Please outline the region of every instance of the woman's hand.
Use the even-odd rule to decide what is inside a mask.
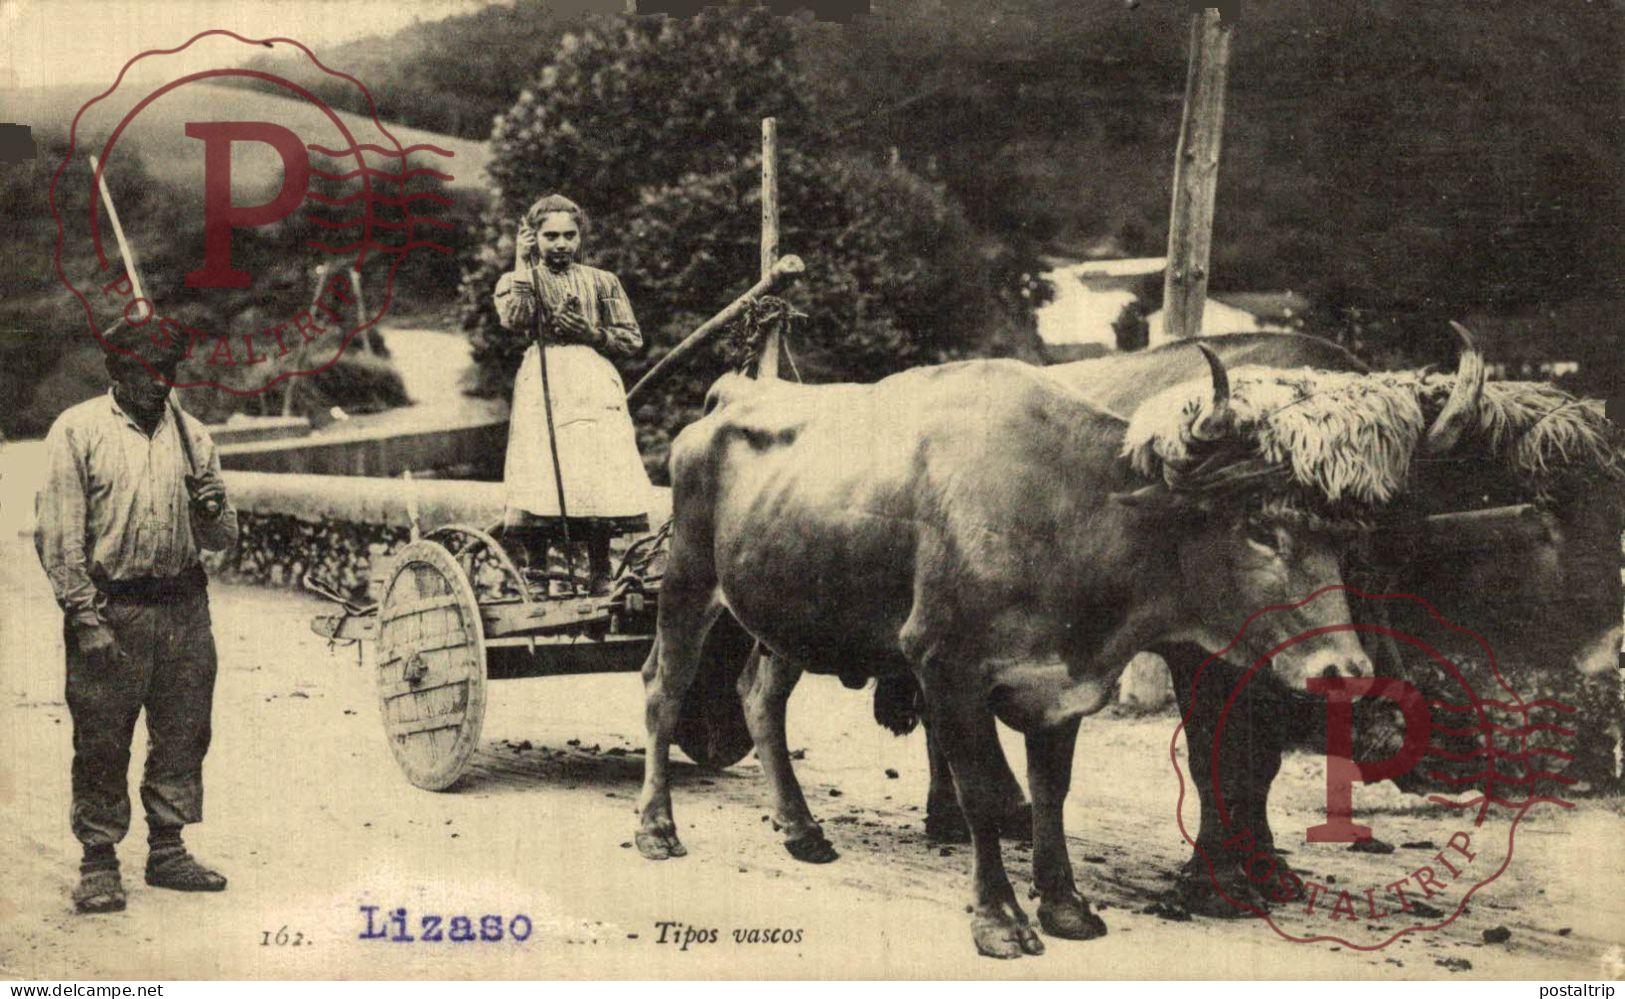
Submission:
[[[528,281],[529,277],[529,271],[538,253],[538,241],[535,231],[522,220],[519,226],[516,241],[516,255],[515,259],[516,271]]]
[[[579,300],[573,296],[564,305],[554,313],[554,328],[562,338],[591,345],[597,341],[597,333],[581,314]]]

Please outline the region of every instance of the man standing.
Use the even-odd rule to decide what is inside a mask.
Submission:
[[[109,339],[127,351],[146,350],[163,382],[138,360],[113,350],[106,355],[111,391],[61,413],[47,436],[48,479],[37,499],[36,549],[65,616],[66,698],[73,724],[71,828],[83,847],[80,881],[72,896],[79,912],[114,912],[126,907],[115,847],[129,829],[131,810],[126,779],[134,726],[143,707],[150,742],[140,789],[149,835],[146,883],[182,891],[223,891],[227,879],[192,859],[182,842],[181,827],[202,818],[201,766],[209,744],[216,657],[200,549],[224,550],[237,542],[237,517],[225,495],[214,445],[200,423],[167,402],[181,354],[178,343],[155,350],[145,331],[125,328]]]

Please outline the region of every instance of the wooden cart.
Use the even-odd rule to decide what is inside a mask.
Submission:
[[[622,553],[613,589],[607,596],[547,596],[547,583],[528,578],[503,546],[498,533],[463,524],[447,524],[408,543],[376,568],[373,583],[380,600],[369,608],[349,605],[340,613],[315,617],[312,630],[333,640],[358,640],[374,643],[371,660],[387,742],[401,770],[414,785],[431,790],[447,789],[462,775],[479,743],[490,680],[639,670],[652,649],[665,533],[640,538]],[[675,741],[694,762],[719,769],[738,761],[752,748],[733,682],[754,653],[754,641],[726,615],[707,638],[702,675],[685,701]]]
[[[666,536],[665,526],[620,551],[608,595],[551,595],[550,580],[533,578],[504,546],[500,528],[451,523],[430,528],[372,568],[371,591],[378,602],[360,607],[307,576],[306,587],[344,606],[342,612],[314,617],[311,629],[333,641],[365,641],[375,646],[371,662],[389,748],[411,783],[431,791],[449,788],[465,771],[480,739],[489,681],[570,674],[638,671],[653,647]],[[734,682],[756,651],[754,639],[726,614],[707,638],[701,672],[684,702],[674,741],[696,763],[720,769],[740,760],[753,747]],[[674,348],[629,391],[629,401],[672,370],[682,358],[780,282],[803,272],[802,261],[791,255],[773,265],[763,279]]]

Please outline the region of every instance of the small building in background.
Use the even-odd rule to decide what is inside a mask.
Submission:
[[[1047,362],[1061,363],[1101,356],[1119,350],[1118,323],[1129,307],[1148,305],[1142,297],[1151,285],[1158,290],[1167,259],[1162,257],[1082,261],[1050,260],[1051,268],[1045,275],[1054,288],[1054,298],[1036,312],[1037,330]],[[1248,292],[1209,296],[1203,308],[1203,335],[1257,331],[1291,331],[1297,329],[1308,301],[1294,292]],[[1144,316],[1151,346],[1167,340],[1162,328],[1162,308],[1156,308]]]

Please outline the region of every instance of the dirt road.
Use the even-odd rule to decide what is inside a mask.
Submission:
[[[1148,912],[1188,851],[1173,818],[1179,788],[1167,758],[1174,717],[1086,721],[1067,818],[1082,890],[1102,909],[1111,933],[1088,944],[1049,940],[1047,955],[1003,964],[975,957],[967,926],[968,850],[927,845],[920,830],[925,784],[921,735],[896,740],[869,720],[869,700],[821,677],[805,682],[792,702],[791,735],[809,798],[844,856],[821,868],[792,861],[766,822],[766,790],[753,761],[716,775],[680,767],[675,802],[690,857],[652,865],[629,847],[641,764],[641,690],[633,674],[496,683],[474,774],[453,794],[422,793],[403,782],[386,750],[368,678],[350,648],[331,653],[305,626],[320,603],[285,593],[217,583],[211,592],[221,656],[205,823],[189,832],[191,846],[232,878],[225,895],[173,895],[140,884],[144,830],[139,819],[123,850],[130,909],[114,916],[74,916],[68,898],[78,856],[67,826],[70,726],[62,698],[59,617],[31,551],[13,535],[0,542],[1,795],[8,819],[0,836],[0,971],[24,979],[727,976],[1126,977],[1617,977],[1625,967],[1625,892],[1619,891],[1622,823],[1618,800],[1534,813],[1519,830],[1515,863],[1451,927],[1370,952],[1285,942],[1259,921],[1169,920]],[[1288,761],[1276,803],[1275,827],[1304,869],[1350,884],[1405,865],[1406,851],[1380,858],[1297,842],[1321,806],[1321,766],[1305,755]],[[423,916],[498,916],[502,942],[425,942]],[[1427,826],[1427,807],[1360,792],[1396,844]],[[369,906],[380,925],[394,908],[408,909],[412,944],[367,938]],[[1019,893],[1030,884],[1029,850],[1006,848]],[[792,943],[739,942],[734,930],[791,930]],[[680,929],[661,922],[717,932],[716,942],[683,944]],[[1021,773],[1020,740],[1005,735],[1012,762]],[[1503,927],[1510,939],[1487,944],[1483,932]],[[145,745],[138,735],[132,789]]]

